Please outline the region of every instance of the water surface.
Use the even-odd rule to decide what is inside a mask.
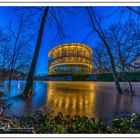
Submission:
[[[6,109],[5,113],[10,114],[17,116],[19,116],[33,112],[42,108],[47,112],[51,112],[51,115],[55,115],[59,112],[60,112],[74,116],[75,115],[84,115],[88,117],[101,118],[105,120],[110,120],[117,115],[121,113],[130,113],[134,112],[140,114],[140,110],[139,106],[140,100],[140,96],[137,96],[123,95],[117,94],[115,88],[114,83],[110,82],[106,83],[102,82],[81,82],[51,81],[35,82],[34,85],[34,94],[35,94],[32,99],[24,100],[26,99],[15,97],[19,94],[21,94],[24,88],[25,82],[23,81],[13,81],[11,91],[7,96],[9,99],[9,104],[10,102],[9,108]],[[133,83],[133,87],[135,94],[136,95],[138,95],[140,90],[140,83]],[[123,89],[127,88],[127,84],[122,84]]]

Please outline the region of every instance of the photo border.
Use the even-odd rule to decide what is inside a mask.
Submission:
[[[0,3],[0,7],[7,6],[7,7],[10,6],[140,6],[140,0],[134,0],[136,1],[130,0],[123,0],[125,1],[119,0],[109,1],[103,0],[99,0],[95,1],[91,0],[73,0],[69,1],[63,0],[46,0],[39,2],[37,1],[39,0],[22,0],[18,1],[18,0],[13,1],[11,0],[1,0]],[[140,134],[0,134],[0,138],[140,138]]]

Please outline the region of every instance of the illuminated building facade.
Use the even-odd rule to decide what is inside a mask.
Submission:
[[[93,69],[92,58],[92,49],[89,47],[83,44],[75,43],[71,43],[67,44],[63,44],[54,48],[51,50],[50,51],[48,55],[49,59],[48,74],[50,75],[54,75],[71,74],[91,74]]]

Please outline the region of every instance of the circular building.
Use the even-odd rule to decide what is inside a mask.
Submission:
[[[55,75],[72,74],[88,74],[92,73],[93,68],[92,59],[92,49],[86,45],[77,43],[71,43],[67,44],[63,44],[52,49],[48,54],[49,59],[48,74],[51,75]]]

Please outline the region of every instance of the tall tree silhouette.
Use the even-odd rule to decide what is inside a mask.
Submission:
[[[32,91],[33,87],[33,83],[35,70],[37,62],[37,60],[40,48],[43,35],[43,33],[45,25],[46,18],[49,10],[49,7],[46,7],[43,13],[40,26],[40,29],[39,29],[37,41],[34,53],[31,64],[29,72],[27,79],[27,80],[24,91],[23,90],[23,95],[27,96],[27,97],[32,95],[33,93],[33,89]]]
[[[97,17],[96,17],[94,12],[92,8],[88,7],[87,8],[87,12],[88,10],[89,17],[91,21],[92,26],[95,31],[98,35],[101,40],[106,48],[106,50],[107,50],[111,65],[112,69],[112,73],[113,73],[114,80],[116,87],[116,88],[118,92],[118,93],[122,93],[122,91],[120,85],[118,76],[116,70],[113,56],[111,52],[110,46],[109,45],[107,41],[106,42],[106,37],[104,32],[100,24],[97,19]]]

